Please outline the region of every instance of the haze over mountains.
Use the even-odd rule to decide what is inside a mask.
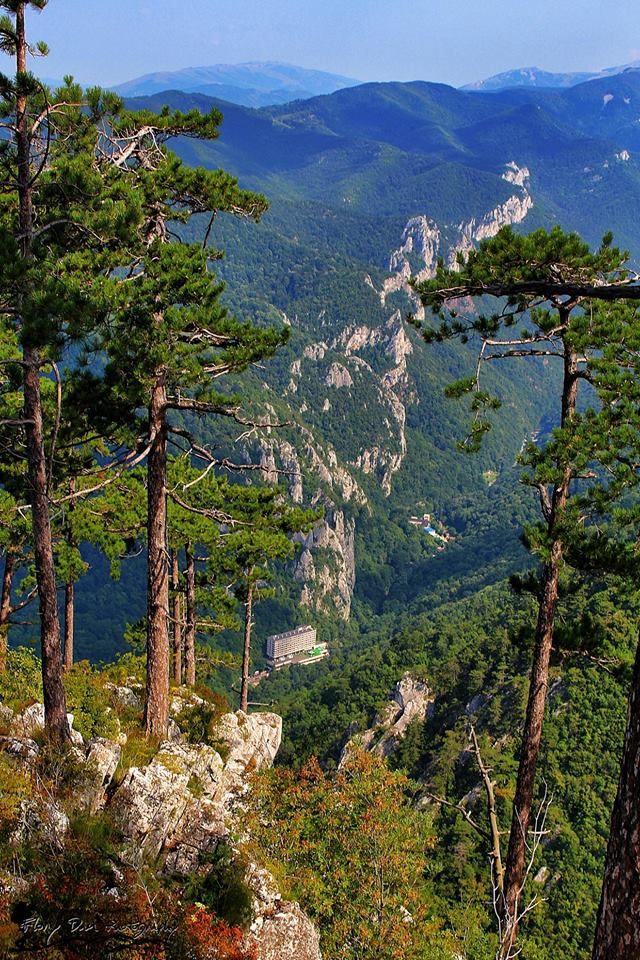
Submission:
[[[490,91],[518,87],[555,88],[567,88],[590,80],[613,76],[631,70],[640,69],[640,61],[635,61],[626,65],[607,68],[601,71],[587,72],[553,72],[542,70],[535,66],[515,69],[497,74],[483,80],[466,85],[461,89]]]
[[[175,90],[200,93],[232,102],[255,107],[287,102],[297,99],[304,99],[321,94],[328,94],[345,87],[352,86],[360,82],[351,78],[276,62],[251,62],[235,65],[220,64],[212,66],[186,68],[175,72],[163,71],[146,75],[118,85],[114,89],[123,96],[147,96],[166,90]]]
[[[203,94],[242,105],[256,107],[275,105],[335,92],[340,89],[358,85],[362,82],[353,78],[278,62],[249,62],[240,64],[223,64],[186,68],[176,71],[160,71],[138,77],[113,87],[117,92],[126,97],[147,96],[169,90]],[[578,72],[549,72],[536,67],[526,67],[503,72],[465,86],[460,89],[487,92],[519,87],[542,89],[552,88],[559,89],[569,88],[590,80],[609,77],[640,68],[640,60],[626,65],[611,67],[600,71]]]

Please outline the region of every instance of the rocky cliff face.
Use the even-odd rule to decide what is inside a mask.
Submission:
[[[407,223],[403,232],[401,245],[392,252],[389,261],[389,272],[393,275],[386,279],[378,292],[382,305],[386,304],[388,297],[402,289],[411,297],[408,281],[412,275],[421,280],[434,277],[438,259],[442,258],[449,269],[456,269],[458,254],[467,255],[480,241],[495,236],[502,227],[521,223],[535,204],[529,190],[530,172],[527,167],[520,167],[514,160],[506,164],[502,178],[515,188],[514,193],[505,201],[482,216],[452,225],[438,224],[425,214],[413,217]],[[416,312],[420,313],[420,306],[416,301]],[[373,287],[370,277],[364,280]]]
[[[78,790],[79,805],[93,813],[106,809],[118,824],[125,839],[125,858],[130,865],[156,864],[159,875],[186,876],[207,871],[207,857],[222,843],[234,845],[234,837],[242,834],[241,809],[251,773],[272,764],[281,742],[282,722],[279,716],[269,713],[246,715],[241,711],[223,716],[215,728],[216,748],[207,744],[190,744],[179,733],[180,716],[203,702],[196,696],[183,690],[173,698],[173,738],[160,744],[150,761],[143,766],[129,768],[120,783],[113,781],[127,737],[123,733],[117,742],[98,738],[86,744],[75,730],[74,751],[85,772]],[[318,933],[297,904],[284,902],[272,877],[255,863],[247,864],[245,880],[253,898],[253,921],[246,935],[247,943],[255,946],[258,960],[281,960],[288,957],[304,960],[321,960]],[[9,734],[0,738],[0,748],[29,764],[38,756],[39,744],[32,737],[43,724],[43,706],[36,704],[17,717],[2,716],[4,723],[9,725]],[[32,836],[38,831],[54,850],[70,824],[53,796],[45,804],[26,800],[20,829]],[[133,686],[117,688],[118,695],[136,702],[137,690]]]
[[[295,434],[269,430],[260,445],[259,461],[269,482],[285,482],[294,503],[323,504],[326,519],[304,540],[294,567],[294,578],[301,586],[300,603],[314,613],[335,612],[348,620],[356,577],[354,550],[356,508],[368,507],[367,491],[373,481],[388,498],[407,454],[407,408],[420,402],[408,365],[415,347],[404,326],[396,294],[406,296],[417,314],[421,311],[408,285],[409,277],[433,277],[439,257],[454,268],[458,253],[466,254],[482,240],[495,235],[503,225],[521,223],[533,206],[527,168],[510,161],[502,176],[513,192],[506,200],[480,216],[455,224],[438,223],[424,213],[407,221],[399,247],[391,252],[388,263],[389,275],[377,288],[370,274],[363,281],[376,295],[380,304],[370,322],[338,322],[324,309],[315,320],[316,339],[305,343],[289,366],[284,398],[296,417]]]
[[[387,757],[398,750],[407,733],[409,725],[414,721],[425,722],[435,698],[427,683],[407,672],[396,685],[390,695],[390,700],[383,710],[376,716],[372,727],[351,737],[345,745],[340,756],[339,766],[343,766],[346,761],[355,748],[363,749],[381,757]]]

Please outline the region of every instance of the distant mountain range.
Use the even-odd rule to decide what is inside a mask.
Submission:
[[[545,367],[503,368],[498,391],[510,412],[478,458],[460,458],[454,441],[464,435],[464,411],[442,400],[443,387],[451,376],[473,375],[469,348],[429,348],[402,325],[402,317],[415,308],[405,283],[410,275],[432,275],[439,256],[449,261],[509,223],[522,232],[559,223],[596,244],[607,230],[638,259],[640,208],[640,70],[564,88],[469,92],[427,82],[363,84],[303,101],[255,109],[223,102],[198,93],[165,92],[127,101],[132,108],[220,109],[224,117],[220,137],[208,143],[186,138],[174,145],[189,165],[228,169],[245,186],[267,194],[272,207],[257,227],[217,217],[211,240],[228,254],[215,270],[227,283],[226,302],[238,317],[260,323],[284,322],[291,326],[291,342],[273,362],[253,374],[252,396],[282,422],[296,425],[267,439],[253,459],[291,475],[293,498],[325,503],[327,527],[302,555],[296,575],[313,610],[349,611],[355,569],[355,599],[383,610],[388,590],[397,598],[401,586],[384,584],[367,567],[367,557],[383,558],[391,569],[405,561],[389,559],[390,543],[399,558],[411,552],[405,520],[423,503],[446,524],[465,532],[459,543],[420,571],[420,583],[406,586],[407,591],[436,589],[435,577],[450,578],[453,559],[469,572],[496,547],[482,571],[489,583],[493,561],[504,571],[504,545],[520,550],[510,519],[515,483],[513,464],[524,437],[539,428],[549,392]],[[478,524],[463,521],[469,496]]]
[[[254,107],[283,103],[298,99],[307,99],[313,96],[332,93],[339,89],[356,85],[360,82],[352,78],[276,62],[250,62],[236,65],[221,64],[210,66],[188,68],[173,72],[163,71],[145,75],[114,87],[121,96],[147,96],[169,90],[203,94],[231,102]]]
[[[357,86],[362,82],[353,78],[278,62],[248,62],[240,64],[223,64],[187,68],[176,71],[160,71],[144,75],[113,87],[115,91],[125,97],[151,96],[166,91],[179,91],[185,93],[196,93],[237,104],[256,108],[282,104],[333,93],[341,89]],[[629,64],[591,72],[549,72],[534,66],[504,72],[459,88],[465,91],[480,92],[495,92],[514,88],[547,89],[568,89],[588,81],[607,78],[640,69],[640,60]]]
[[[223,166],[275,199],[280,196],[330,204],[340,210],[400,218],[421,214],[454,224],[482,214],[507,199],[503,171],[511,160],[530,170],[534,207],[526,221],[533,226],[559,221],[595,243],[610,226],[622,243],[638,252],[637,227],[640,217],[640,70],[634,70],[563,89],[516,88],[493,92],[471,92],[426,82],[364,84],[300,102],[253,110],[219,102],[198,94],[156,94],[146,102],[155,109],[168,101],[182,108],[220,106],[224,116],[221,138],[212,144],[189,143],[184,147],[189,162]]]
[[[461,88],[465,90],[488,92],[518,87],[553,88],[559,89],[572,87],[587,81],[621,74],[627,71],[640,69],[640,60],[623,66],[617,66],[594,72],[563,72],[559,73],[544,71],[537,67],[530,67],[520,68],[494,75],[486,79],[469,84]]]

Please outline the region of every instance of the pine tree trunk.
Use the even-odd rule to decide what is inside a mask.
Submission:
[[[72,668],[74,660],[74,602],[75,586],[73,582],[70,582],[65,585],[65,617],[64,640],[64,653],[63,668],[66,673]]]
[[[248,702],[250,651],[250,645],[252,625],[253,584],[249,583],[245,605],[244,645],[243,654],[241,688],[241,697],[240,708],[246,713],[248,710]]]
[[[522,740],[517,781],[505,868],[504,896],[501,910],[503,935],[500,956],[504,960],[513,955],[513,947],[517,934],[518,914],[522,906],[520,899],[526,875],[529,837],[528,832],[531,824],[537,763],[539,755],[548,684],[550,656],[552,649],[560,574],[563,557],[562,541],[554,535],[569,497],[573,472],[570,464],[564,467],[561,482],[554,487],[548,526],[551,542],[549,558],[543,569],[541,598],[539,605],[527,708]],[[577,395],[577,359],[575,354],[565,345],[561,425],[566,425],[575,415]]]
[[[5,563],[2,581],[2,591],[0,599],[0,671],[5,671],[8,648],[9,623],[11,614],[11,595],[17,560],[16,555],[11,552],[7,552],[5,559]]]
[[[145,697],[145,728],[147,736],[167,737],[169,715],[169,636],[168,632],[169,586],[167,547],[167,503],[166,499],[167,457],[166,392],[164,380],[161,376],[154,385],[149,406],[149,426],[151,445],[147,463],[148,505],[147,537],[148,543],[147,603],[148,607],[147,638],[147,679]]]
[[[41,361],[38,349],[25,332],[23,340],[24,388],[24,410],[28,471],[29,497],[31,508],[35,567],[39,601],[41,649],[45,721],[45,727],[54,741],[61,743],[70,739],[62,674],[61,635],[57,601],[55,569],[47,489],[48,484],[40,384]],[[30,137],[26,98],[20,95],[17,99],[16,135],[18,172],[19,220],[23,257],[31,260],[33,229],[32,187],[30,177]],[[27,50],[24,15],[24,3],[18,3],[16,9],[17,65],[18,74],[27,70],[26,56]]]
[[[65,673],[71,670],[74,661],[75,589],[75,583],[71,580],[65,584],[65,617],[63,667]],[[74,540],[71,524],[67,523],[66,538],[68,546],[73,549],[77,546]],[[71,478],[69,482],[69,493],[74,494],[76,490],[75,478]],[[74,508],[72,500],[68,508],[70,516]]]
[[[182,683],[182,634],[180,589],[178,550],[173,550],[171,555],[172,573],[173,607],[172,613],[173,625],[173,681],[179,685]]]
[[[186,569],[185,573],[186,587],[186,618],[185,641],[185,668],[187,685],[194,686],[196,679],[195,639],[196,633],[196,598],[195,565],[191,544],[186,547]]]
[[[593,960],[636,960],[640,955],[640,697],[640,642],[637,649],[629,703],[620,777],[612,814],[602,891],[592,956]]]

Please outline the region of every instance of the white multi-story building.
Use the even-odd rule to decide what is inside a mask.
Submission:
[[[328,656],[327,643],[318,643],[316,629],[309,625],[305,625],[284,633],[270,636],[266,639],[266,655],[270,669],[278,669],[283,666],[295,663],[307,663]]]

